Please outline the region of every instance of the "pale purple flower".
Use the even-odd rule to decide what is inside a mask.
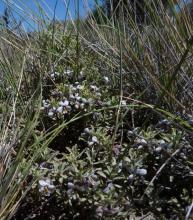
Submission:
[[[49,117],[53,117],[54,115],[53,111],[49,111],[48,114]]]
[[[50,194],[54,191],[55,187],[51,181],[50,179],[44,179],[46,180],[41,179],[43,180],[39,180],[39,192],[40,192],[46,195],[46,196],[50,196]]]
[[[136,175],[137,174],[141,176],[143,176],[147,175],[147,170],[142,168],[140,170],[139,167],[136,171]]]
[[[69,105],[69,101],[67,100],[63,101],[64,102],[60,101],[59,104],[59,105],[65,107]]]
[[[97,143],[98,143],[98,140],[96,136],[92,136],[92,142]]]
[[[60,113],[64,112],[63,111],[63,107],[61,106],[57,108],[57,112]]]

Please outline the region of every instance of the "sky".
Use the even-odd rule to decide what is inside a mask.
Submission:
[[[54,18],[54,9],[56,9],[55,12],[56,18],[59,20],[64,20],[66,17],[66,11],[70,12],[70,14],[68,14],[68,18],[73,17],[71,18],[76,18],[77,13],[77,6],[79,3],[79,12],[81,17],[85,17],[87,13],[89,8],[94,8],[94,4],[95,0],[0,0],[0,15],[2,15],[5,9],[5,6],[8,4],[12,11],[16,19],[22,21],[23,25],[28,29],[32,29],[37,25],[36,22],[38,16],[40,16],[38,5],[39,4],[47,15],[51,20]],[[98,0],[99,2],[102,0]]]
[[[40,16],[40,14],[38,8],[38,3],[42,8],[49,18],[51,21],[54,17],[54,8],[56,8],[55,13],[57,19],[60,20],[64,20],[66,16],[67,8],[68,8],[71,15],[71,18],[76,18],[77,4],[78,3],[79,4],[79,8],[80,16],[85,18],[89,8],[93,8],[94,6],[94,2],[97,1],[100,3],[103,0],[0,0],[0,15],[2,15],[5,8],[6,3],[7,3],[13,12],[14,17],[18,20],[21,21],[24,27],[29,30],[33,29],[37,27],[38,16]],[[186,2],[192,0],[181,0],[181,2]],[[70,18],[70,16],[68,13],[68,18]]]

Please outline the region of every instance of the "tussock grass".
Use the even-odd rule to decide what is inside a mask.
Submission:
[[[192,85],[191,80],[191,68],[188,67],[192,65],[191,56],[192,58],[192,21],[188,13],[177,13],[173,10],[169,13],[161,6],[159,14],[156,11],[155,6],[147,8],[147,12],[150,23],[139,25],[133,20],[128,11],[128,18],[121,17],[120,19],[106,24],[98,24],[95,22],[95,18],[91,18],[87,27],[91,29],[92,31],[88,31],[88,37],[84,37],[88,40],[91,32],[98,38],[98,52],[107,57],[110,57],[112,63],[118,68],[122,67],[122,71],[124,75],[125,82],[130,83],[131,92],[143,97],[150,103],[159,104],[172,110],[175,105],[175,112],[177,109],[189,108],[191,104],[191,89]],[[99,17],[103,15],[99,9]],[[121,55],[120,52],[120,43],[121,41]],[[121,66],[119,61],[121,58]]]

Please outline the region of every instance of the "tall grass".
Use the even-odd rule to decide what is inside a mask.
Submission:
[[[27,148],[29,138],[34,134],[39,112],[38,110],[34,115],[35,105],[39,107],[38,101],[40,98],[39,94],[41,94],[40,85],[34,91],[30,97],[23,97],[22,95],[23,84],[26,83],[24,70],[26,63],[27,52],[16,49],[17,46],[13,48],[8,44],[4,43],[1,49],[1,69],[2,85],[1,89],[2,93],[1,102],[1,113],[2,117],[1,128],[1,169],[0,202],[1,204],[0,219],[7,219],[10,214],[13,213],[15,208],[17,207],[20,200],[24,195],[25,189],[22,194],[22,186],[29,172],[30,165],[24,166],[25,163],[24,158],[25,153],[30,150],[30,144]],[[10,54],[17,54],[17,58],[22,62],[17,63]],[[35,151],[33,157],[35,156]]]
[[[139,25],[132,17],[130,9],[116,9],[119,10],[127,10],[127,17],[116,18],[112,17],[108,22],[99,24],[95,22],[95,17],[91,16],[86,29],[88,34],[85,38],[89,43],[90,33],[95,36],[95,40],[97,40],[97,52],[99,53],[105,51],[105,53],[100,54],[106,57],[110,57],[110,63],[113,63],[115,68],[122,68],[124,84],[129,82],[130,94],[134,93],[135,97],[138,96],[150,103],[157,104],[166,107],[170,110],[177,110],[185,108],[191,109],[191,103],[192,73],[191,69],[192,63],[191,59],[192,55],[192,21],[190,15],[182,10],[178,13],[172,8],[166,10],[159,1],[160,8],[159,13],[153,1],[151,5],[147,3],[146,7],[147,11],[148,23]],[[104,16],[99,8],[98,13],[100,17]],[[120,49],[123,51],[122,60],[120,56]],[[120,47],[119,38],[121,38],[121,49]],[[87,33],[83,33],[84,37]],[[121,59],[121,66],[119,60]],[[172,4],[171,0],[170,7]]]
[[[33,45],[34,40],[38,41],[38,39],[45,29],[48,23],[45,19],[46,13],[40,6],[38,1],[36,2],[40,12],[38,15],[34,16],[35,12],[25,9],[25,2],[19,1],[18,5],[15,1],[13,4],[7,0],[8,7],[14,6],[17,13],[26,19],[26,22],[31,22],[31,18],[37,23],[39,30],[31,32],[32,35],[29,39],[28,33],[23,28],[15,30],[10,26],[8,30],[7,27],[2,27],[1,32],[0,46],[1,92],[0,110],[1,116],[0,146],[0,219],[10,219],[17,209],[21,201],[31,187],[40,177],[33,175],[32,179],[29,178],[31,174],[31,170],[37,160],[57,134],[61,131],[61,127],[58,127],[50,132],[44,131],[41,135],[37,135],[37,126],[39,125],[40,115],[40,111],[42,100],[42,87],[44,83],[42,83],[44,67],[40,67],[39,72],[32,72],[33,75],[26,71],[28,65],[33,63],[33,54],[37,44]],[[53,23],[52,36],[53,44],[55,41],[55,35],[54,31],[55,23]],[[53,56],[54,55],[48,51],[52,49],[52,45],[48,45],[51,47],[44,49]],[[50,62],[54,64],[55,60]],[[66,126],[64,122],[63,127]]]

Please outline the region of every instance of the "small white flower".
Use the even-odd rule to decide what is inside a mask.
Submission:
[[[79,96],[77,96],[76,99],[77,101],[81,101],[81,97]]]
[[[39,180],[39,185],[40,187],[44,187],[48,185],[48,183],[44,180]]]
[[[134,133],[134,132],[129,130],[127,133],[128,138],[129,137],[132,137]]]
[[[155,147],[155,152],[158,153],[160,153],[162,149],[161,147],[157,147],[156,149]]]
[[[104,81],[107,83],[109,83],[109,78],[106,76],[104,76]]]
[[[121,103],[122,106],[126,106],[127,104],[125,100],[122,100]]]
[[[96,136],[93,136],[92,138],[92,142],[97,143],[98,143],[98,140]]]
[[[164,119],[158,122],[160,123],[157,124],[162,125],[170,125],[170,121],[166,120],[168,119]]]
[[[59,103],[60,107],[61,105],[62,107],[64,102],[60,101]]]
[[[51,170],[52,168],[53,167],[49,164],[45,162],[42,162],[39,166],[41,170]],[[40,179],[40,181],[41,181],[41,180]]]
[[[191,125],[193,125],[193,120],[192,117],[189,121],[188,119],[188,123]]]
[[[63,107],[61,106],[57,108],[57,112],[60,113],[64,112],[63,111]]]
[[[54,115],[55,114],[51,111],[49,111],[48,114],[49,117],[53,117]]]
[[[190,170],[189,175],[193,176],[193,171],[191,171]]]
[[[76,92],[77,88],[76,90],[76,87],[72,87],[71,90],[72,92]]]
[[[85,133],[90,134],[91,132],[89,128],[85,128],[84,131]]]
[[[163,140],[159,140],[158,143],[162,145],[164,145],[166,143],[165,140],[161,139]]]
[[[74,184],[72,182],[68,182],[67,185],[68,189],[74,189]]]
[[[71,111],[72,107],[71,109],[71,106],[66,106],[65,110],[66,108],[66,111]]]
[[[143,149],[143,145],[139,145],[138,148],[139,150]]]
[[[136,175],[137,174],[141,176],[143,176],[147,175],[147,170],[145,169],[139,169],[139,167],[136,171]]]
[[[79,104],[75,104],[74,108],[75,106],[75,109],[79,109]]]
[[[55,79],[55,74],[53,73],[49,76],[53,79]]]
[[[102,94],[99,92],[97,92],[96,95],[97,96],[101,97]]]
[[[99,90],[97,86],[93,85],[91,85],[90,88],[95,91],[98,91]]]
[[[103,212],[103,208],[104,207],[100,206],[96,209],[96,214],[101,217],[102,217],[104,210]]]
[[[70,94],[69,98],[72,99],[74,99],[75,98],[73,94]]]
[[[90,88],[94,90],[95,90],[96,86],[92,85],[90,85]]]
[[[95,142],[89,141],[88,144],[88,146],[92,146],[94,143]]]
[[[141,145],[146,145],[147,143],[148,142],[144,139],[140,139],[140,142],[139,143],[143,144]]]
[[[48,108],[50,106],[50,102],[49,104],[48,101],[43,100],[43,106],[44,108]]]
[[[122,170],[123,166],[122,160],[118,165],[118,172],[119,174]]]
[[[146,145],[147,143],[144,139],[136,138],[135,141],[136,144]]]
[[[51,183],[48,187],[50,191],[51,190],[55,189],[55,186],[52,184]]]
[[[130,174],[128,178],[129,180],[133,180],[134,179],[134,175],[132,174]]]
[[[81,85],[79,85],[78,84],[77,89],[82,90],[83,88],[83,86]]]
[[[88,101],[84,98],[82,98],[82,103],[86,104],[87,102]]]
[[[80,105],[80,109],[84,109],[84,103],[81,103]]]
[[[50,179],[45,179],[47,180],[39,180],[39,192],[43,193],[47,196],[51,196],[50,195],[53,191],[55,188],[55,186],[51,183]]]
[[[65,102],[60,101],[59,104],[61,106],[65,107],[69,105],[69,101],[67,100],[63,101]]]
[[[65,73],[63,74],[65,74],[69,76],[73,73],[71,70],[67,70],[63,72]]]
[[[61,75],[57,72],[52,72],[50,75],[51,78],[54,79],[56,79],[54,78],[58,76]]]

